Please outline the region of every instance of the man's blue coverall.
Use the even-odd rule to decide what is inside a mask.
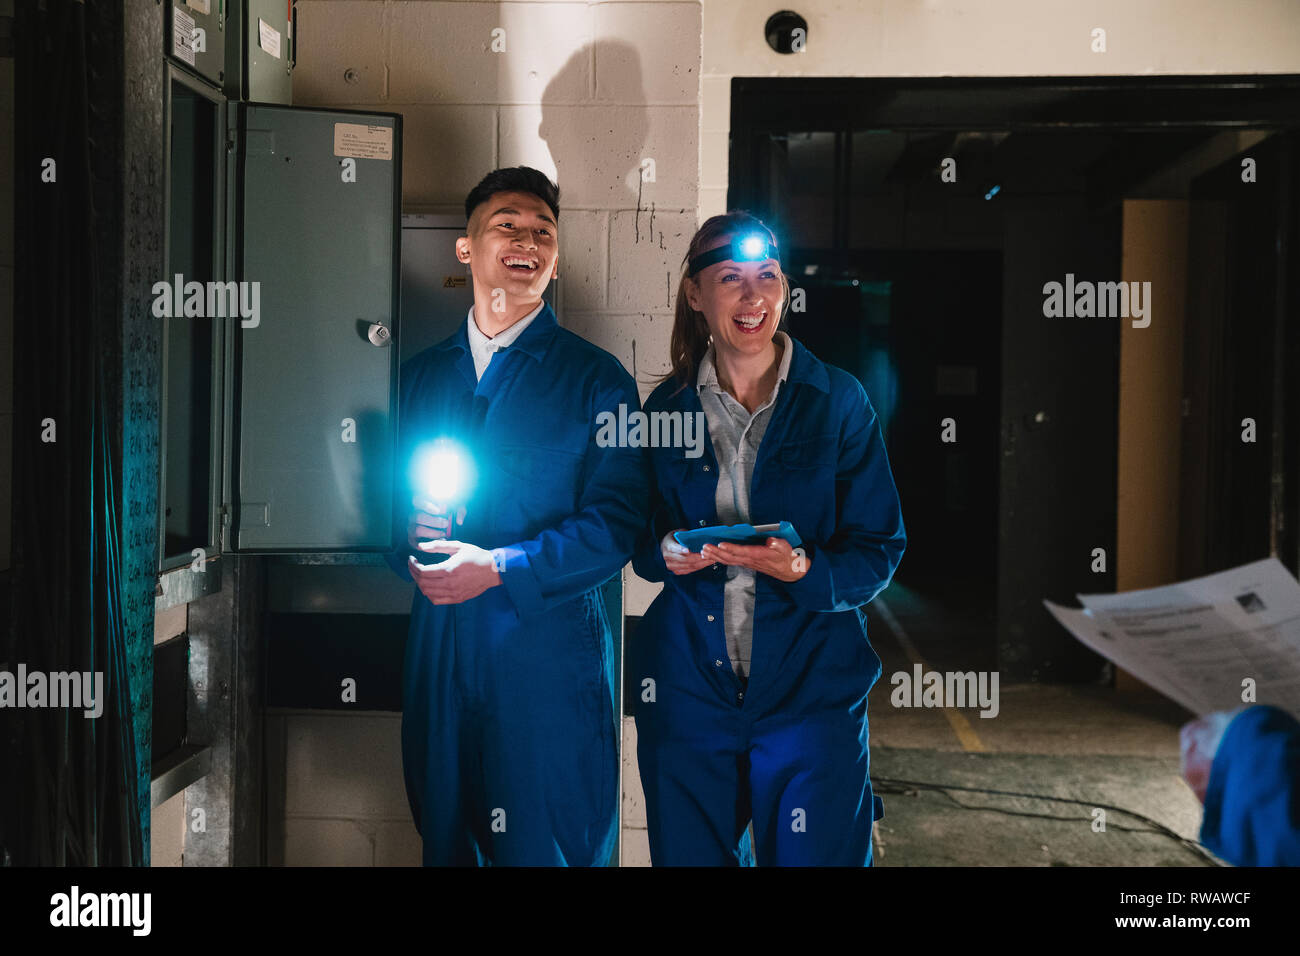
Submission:
[[[1233,718],[1224,732],[1214,756],[1206,790],[1200,842],[1223,859],[1240,866],[1300,866],[1300,725],[1294,717],[1273,706],[1254,706]]]
[[[463,523],[449,537],[503,552],[502,584],[458,605],[435,605],[416,589],[404,662],[402,744],[407,793],[428,865],[474,864],[605,865],[613,851],[618,798],[612,635],[599,588],[626,564],[648,516],[649,466],[642,448],[597,446],[595,420],[599,412],[638,407],[638,389],[616,358],[560,326],[547,305],[510,347],[496,353],[477,382],[464,323],[456,334],[405,362],[401,371],[399,459],[393,518],[398,550],[387,558],[395,572],[410,581],[406,537],[413,492],[405,480],[411,455],[423,442],[449,436],[471,451],[478,476]],[[420,552],[420,564],[435,560]]]
[[[805,575],[793,584],[757,574],[751,668],[745,688],[728,660],[723,617],[725,565],[678,576],[666,570],[659,542],[670,530],[716,525],[717,462],[711,439],[701,457],[688,459],[681,448],[652,448],[655,483],[653,527],[643,536],[633,563],[638,575],[666,585],[647,611],[627,651],[636,700],[639,766],[645,793],[651,854],[654,864],[734,865],[751,861],[746,828],[752,818],[758,865],[870,864],[872,823],[882,812],[869,780],[867,693],[881,673],[881,662],[867,640],[864,606],[888,585],[906,545],[901,509],[876,414],[861,384],[847,372],[822,362],[795,340],[795,352],[754,465],[750,498],[752,524],[791,521],[811,562]],[[696,389],[669,379],[646,400],[645,411],[703,412]]]

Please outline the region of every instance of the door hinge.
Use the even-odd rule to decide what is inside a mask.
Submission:
[[[218,528],[217,539],[218,553],[222,554],[226,553],[226,541],[229,528],[230,518],[230,511],[227,505],[223,503],[220,508],[219,514],[220,518]]]

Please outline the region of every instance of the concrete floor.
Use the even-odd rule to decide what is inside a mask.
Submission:
[[[890,676],[899,671],[911,673],[916,660],[939,672],[995,669],[992,619],[986,612],[938,607],[934,601],[893,584],[869,608],[869,636],[883,663],[883,675],[870,695],[871,778],[884,801],[885,817],[876,824],[876,863],[882,866],[1214,866],[1216,860],[1195,844],[1201,817],[1201,805],[1179,775],[1178,729],[1192,715],[1151,691],[1116,691],[1108,686],[1025,684],[1000,686],[1000,712],[993,718],[980,718],[979,709],[892,707]],[[1094,829],[1095,809],[1105,810],[1105,831]],[[1161,832],[1151,820],[1174,832]]]

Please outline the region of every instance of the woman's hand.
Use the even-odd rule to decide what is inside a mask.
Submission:
[[[691,552],[674,539],[675,531],[665,536],[661,542],[661,552],[668,570],[677,575],[689,574],[716,563],[711,559],[706,558],[701,554]],[[675,529],[680,531],[685,529]]]
[[[785,539],[770,537],[764,545],[742,545],[730,542],[722,542],[717,545],[704,545],[701,554],[707,559],[705,563],[718,563],[743,567],[765,574],[785,582],[797,581],[806,574],[811,561],[802,549],[795,550]]]

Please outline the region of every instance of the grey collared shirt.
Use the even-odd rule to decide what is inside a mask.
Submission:
[[[756,456],[781,387],[788,376],[793,349],[791,340],[785,332],[778,330],[774,338],[782,347],[777,380],[769,397],[751,415],[743,405],[719,386],[716,371],[714,347],[710,345],[700,364],[696,386],[707,421],[719,471],[715,503],[720,524],[750,523],[750,489]],[[723,621],[728,653],[734,670],[741,678],[748,678],[751,661],[756,573],[748,568],[728,566],[724,594]]]

